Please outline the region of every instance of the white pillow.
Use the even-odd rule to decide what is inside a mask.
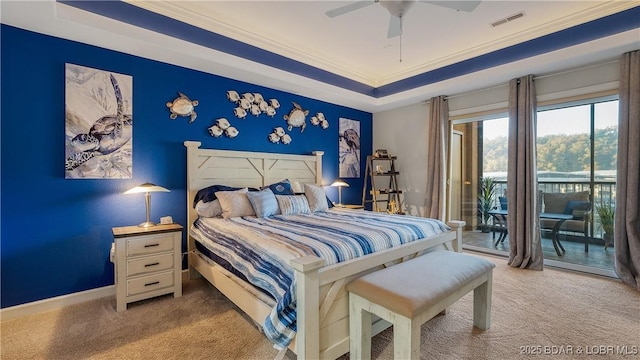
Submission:
[[[309,205],[307,199],[304,195],[275,195],[282,215],[289,215],[306,214],[310,213]]]
[[[225,219],[229,218],[245,216],[255,216],[254,210],[247,196],[248,188],[244,188],[236,191],[220,191],[215,193],[216,196],[220,203],[222,210],[222,215]]]
[[[199,216],[204,217],[218,217],[222,216],[222,209],[219,200],[215,200],[204,203],[201,199],[196,205],[196,211]]]
[[[309,207],[311,212],[323,211],[327,211],[329,209],[325,191],[323,187],[313,184],[304,184],[304,192],[306,197],[308,201]]]

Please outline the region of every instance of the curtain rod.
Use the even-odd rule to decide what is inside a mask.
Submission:
[[[591,68],[609,64],[614,63],[619,63],[620,61],[619,59],[615,59],[600,63],[593,64],[578,68],[575,68],[567,70],[549,74],[537,76],[534,76],[534,81],[537,80],[569,73],[577,71],[585,70]],[[507,83],[500,84],[486,88],[478,89],[458,94],[444,97],[447,100],[477,93],[502,87],[509,85],[508,81]]]

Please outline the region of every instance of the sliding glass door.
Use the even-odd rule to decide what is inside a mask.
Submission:
[[[607,216],[611,214],[608,210],[615,206],[618,101],[605,99],[568,106],[562,106],[539,110],[537,116],[537,161],[539,189],[544,191],[543,212],[560,212],[575,216],[560,227],[557,236],[565,251],[551,251],[551,245],[543,240],[545,259],[577,265],[609,270],[613,269],[613,251],[604,227],[609,228]],[[543,238],[552,236],[552,221],[542,221],[543,233]],[[587,201],[589,206],[579,209],[571,207],[581,201]]]
[[[613,270],[613,250],[608,240],[611,229],[608,221],[615,204],[618,101],[614,99],[599,99],[580,103],[564,104],[539,109],[537,116],[537,159],[539,188],[550,205],[542,210],[575,215],[575,219],[564,224],[556,234],[548,226],[542,231],[545,261],[587,271],[591,268]],[[508,118],[498,113],[495,117],[455,120],[452,125],[449,192],[449,218],[466,220],[464,243],[465,248],[504,254],[509,252],[508,235],[496,217],[486,213],[490,210],[499,210],[506,205],[499,200],[506,196],[508,151]],[[557,253],[551,239],[554,235],[566,251]],[[586,211],[573,209],[575,202],[585,201]],[[492,184],[490,194],[486,193],[488,183]]]

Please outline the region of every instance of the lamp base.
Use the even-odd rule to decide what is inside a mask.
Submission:
[[[158,224],[151,222],[145,222],[138,225],[138,227],[140,227],[147,228],[156,226]]]

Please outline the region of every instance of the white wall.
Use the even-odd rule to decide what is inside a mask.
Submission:
[[[427,150],[426,137],[429,107],[427,102],[419,103],[379,113],[373,114],[373,149],[386,149],[393,156],[397,156],[396,169],[400,172],[398,180],[399,188],[404,191],[403,198],[404,211],[412,215],[424,216],[425,212],[424,205],[424,195],[426,188],[426,154]]]

